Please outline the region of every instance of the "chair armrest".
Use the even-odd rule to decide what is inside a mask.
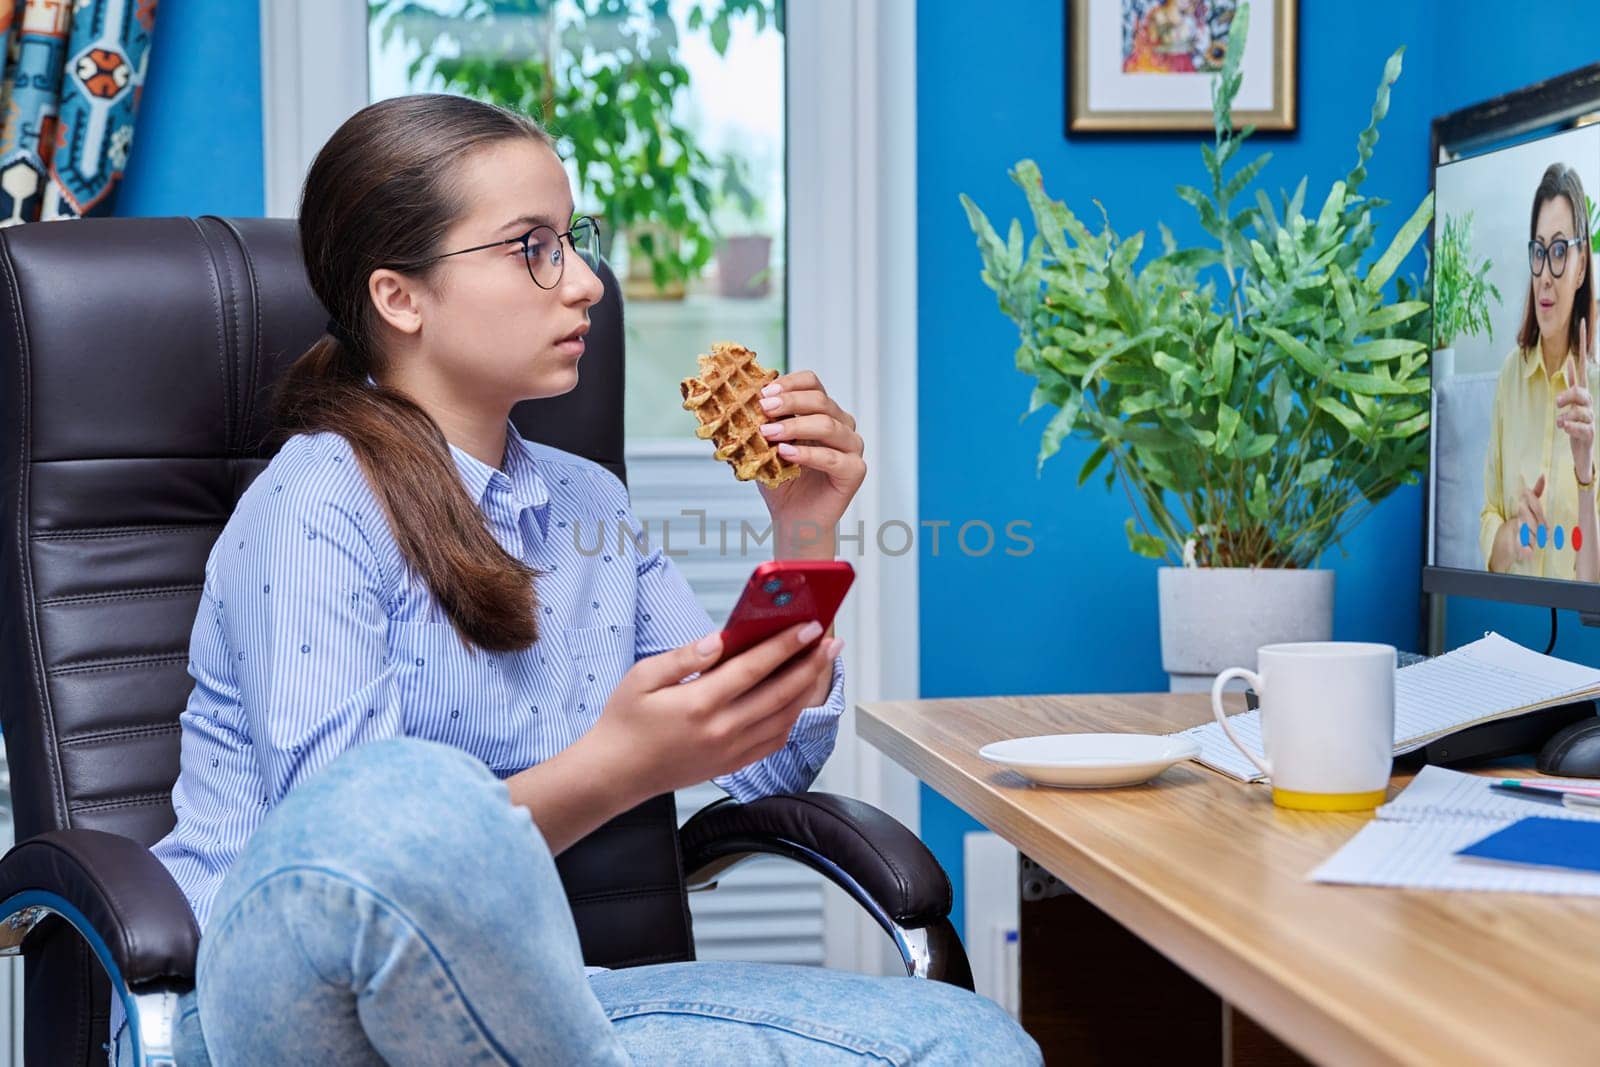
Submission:
[[[920,839],[887,814],[861,801],[821,792],[769,796],[743,805],[729,797],[707,806],[686,822],[679,832],[690,886],[704,885],[737,862],[754,854],[787,854],[796,845],[833,863],[861,887],[892,919],[908,927],[920,927],[950,914],[952,893],[947,874]]]
[[[165,867],[144,846],[126,837],[98,830],[71,829],[46,832],[15,845],[0,860],[0,951],[16,953],[29,930],[51,912],[59,915],[78,929],[105,964],[112,965],[130,991],[161,989],[184,991],[192,988],[200,934],[189,903]]]
[[[948,919],[953,891],[946,873],[920,839],[884,812],[858,800],[817,792],[769,796],[743,805],[727,797],[697,812],[679,830],[687,884],[692,889],[712,887],[719,876],[740,863],[760,855],[779,855],[799,862],[823,874],[850,895],[892,936],[909,975],[943,981],[970,990],[974,983],[965,950]]]

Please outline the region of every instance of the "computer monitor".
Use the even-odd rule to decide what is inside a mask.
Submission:
[[[1432,235],[1434,323],[1429,471],[1426,488],[1424,591],[1566,608],[1600,619],[1600,358],[1595,345],[1599,283],[1592,229],[1600,218],[1600,123],[1579,126],[1571,114],[1540,129],[1495,129],[1491,118],[1478,125],[1469,148],[1442,146],[1435,128],[1435,215]],[[1570,403],[1568,374],[1590,391],[1589,404]],[[1530,124],[1528,108],[1499,110]]]

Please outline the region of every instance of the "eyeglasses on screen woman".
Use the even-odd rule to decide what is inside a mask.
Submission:
[[[1585,240],[1581,238],[1557,238],[1547,245],[1537,239],[1530,240],[1528,245],[1529,263],[1532,274],[1536,277],[1541,275],[1547,260],[1552,277],[1560,278],[1564,272],[1569,249],[1582,246]]]

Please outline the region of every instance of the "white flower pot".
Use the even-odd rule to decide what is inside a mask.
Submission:
[[[1452,376],[1455,372],[1455,359],[1456,353],[1453,347],[1433,350],[1431,361],[1432,374],[1435,381]]]
[[[1158,574],[1159,621],[1163,669],[1168,672],[1171,692],[1208,691],[1216,674],[1231,666],[1256,668],[1258,647],[1271,643],[1331,640],[1333,625],[1334,571],[1323,569],[1161,567]]]

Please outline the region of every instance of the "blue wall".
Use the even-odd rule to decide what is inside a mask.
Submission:
[[[260,216],[264,211],[264,194],[259,9],[257,0],[162,0],[158,11],[148,73],[136,121],[136,132],[115,213],[126,216],[199,215]]]
[[[1064,137],[1064,3],[1039,0],[992,6],[976,44],[969,5],[951,0],[923,0],[918,9],[918,94],[920,498],[923,518],[1031,519],[1036,549],[1028,558],[923,552],[921,563],[922,694],[927,697],[1164,689],[1157,639],[1155,563],[1131,555],[1121,530],[1129,505],[1094,482],[1078,490],[1075,476],[1090,448],[1073,441],[1034,478],[1034,457],[1050,408],[1019,425],[1033,382],[1012,363],[1018,334],[978,276],[980,262],[957,195],[966,191],[1001,229],[1015,215],[1030,229],[1026,203],[1006,172],[1021,157],[1039,161],[1049,193],[1098,227],[1097,196],[1120,234],[1168,223],[1182,243],[1203,239],[1192,212],[1173,195],[1174,183],[1204,184],[1199,136]],[[1275,156],[1257,183],[1275,194],[1309,174],[1307,201],[1316,204],[1351,167],[1384,60],[1400,44],[1407,49],[1364,192],[1393,201],[1378,220],[1385,241],[1428,191],[1428,125],[1433,116],[1594,61],[1596,54],[1577,32],[1577,3],[1527,9],[1480,0],[1452,6],[1444,19],[1431,6],[1354,1],[1300,4],[1298,133],[1252,138],[1245,155],[1267,148]],[[1386,641],[1411,650],[1420,643],[1421,492],[1405,487],[1382,504],[1324,564],[1337,570],[1335,637]],[[1492,627],[1523,643],[1543,647],[1549,612],[1458,600],[1450,602],[1450,641],[1456,645]],[[978,824],[924,786],[922,834],[953,876],[957,926],[963,918],[961,837]],[[1569,612],[1559,651],[1600,664],[1600,635],[1579,634]],[[1407,270],[1421,276],[1420,254]]]

